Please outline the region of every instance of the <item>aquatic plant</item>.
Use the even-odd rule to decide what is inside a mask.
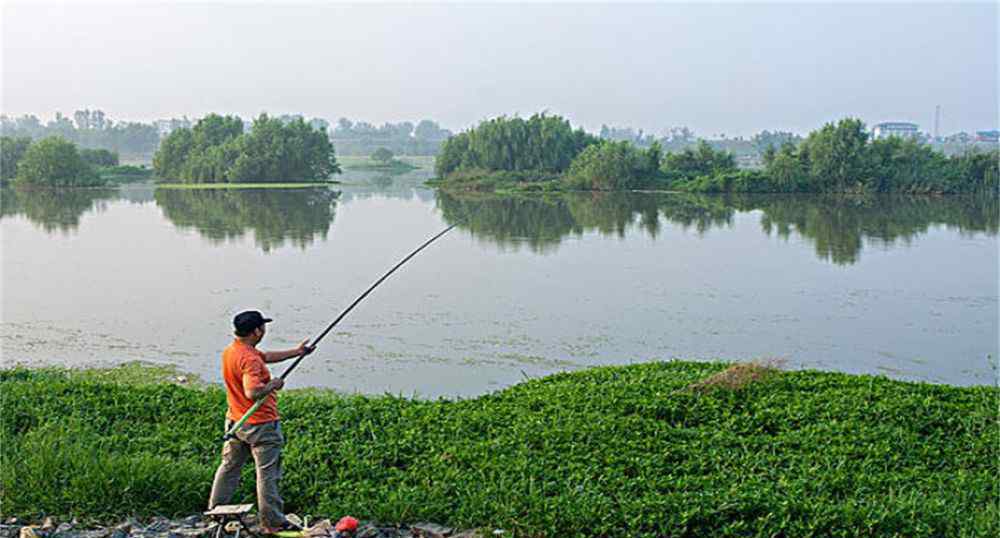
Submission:
[[[328,516],[351,515],[383,522],[436,521],[460,527],[502,528],[521,536],[989,536],[1000,531],[996,480],[1000,449],[997,425],[998,388],[945,386],[894,381],[877,377],[805,371],[772,373],[763,379],[701,392],[685,389],[728,368],[726,364],[670,362],[593,369],[535,379],[476,399],[424,401],[387,396],[344,395],[313,390],[280,395],[286,437],[284,496],[291,511]],[[1,372],[0,508],[5,516],[55,514],[110,521],[127,515],[188,514],[202,510],[218,458],[225,395],[217,387],[193,388],[162,383],[122,384],[67,371],[14,369]],[[237,498],[253,502],[252,479],[248,468]]]

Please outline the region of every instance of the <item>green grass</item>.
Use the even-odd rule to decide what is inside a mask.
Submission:
[[[380,163],[372,161],[357,162],[343,165],[345,169],[354,170],[363,170],[402,173],[419,169],[420,167],[398,159],[394,159],[387,163]]]
[[[503,528],[520,536],[992,536],[999,532],[997,388],[965,388],[898,382],[883,378],[818,372],[786,372],[737,390],[694,392],[681,389],[726,367],[722,364],[670,362],[599,368],[538,379],[474,399],[423,401],[387,396],[347,396],[325,391],[291,391],[279,397],[287,443],[282,487],[287,509],[298,513],[338,517],[345,514],[386,523],[428,520],[459,527]],[[0,446],[0,505],[4,516],[60,515],[110,521],[126,516],[193,514],[203,509],[219,454],[224,395],[218,387],[194,389],[171,384],[129,383],[130,374],[113,381],[75,371],[13,369],[0,372],[2,442]],[[253,500],[249,468],[238,498]]]
[[[316,181],[318,182],[254,183],[160,183],[156,185],[157,188],[168,189],[198,190],[205,189],[259,189],[278,188],[282,189],[297,188],[312,188],[323,186],[340,184],[340,181]]]
[[[393,160],[401,162],[406,165],[414,167],[418,169],[433,169],[435,160],[435,156],[426,156],[396,155]],[[345,169],[357,169],[374,164],[370,156],[352,155],[337,155],[337,162]]]

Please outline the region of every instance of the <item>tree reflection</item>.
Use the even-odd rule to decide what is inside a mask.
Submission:
[[[963,233],[981,232],[996,236],[1000,224],[1000,205],[995,197],[809,196],[714,196],[690,194],[641,193],[569,193],[537,197],[468,193],[456,194],[438,191],[437,205],[448,223],[457,223],[477,236],[505,247],[527,245],[535,252],[548,252],[557,247],[564,237],[593,230],[605,235],[625,236],[630,229],[638,229],[655,238],[665,223],[704,233],[714,228],[731,226],[736,212],[760,211],[762,230],[786,239],[794,233],[811,241],[819,258],[840,265],[857,263],[864,247],[871,244],[892,245],[900,241],[909,241],[938,225],[957,229]]]
[[[660,233],[661,224],[660,214],[684,227],[695,227],[700,233],[715,225],[729,224],[734,210],[715,200],[697,195],[670,195],[659,193],[609,193],[605,192],[571,193],[541,197],[512,196],[472,193],[454,194],[438,191],[437,205],[448,223],[461,223],[461,227],[502,246],[515,248],[526,243],[534,252],[547,252],[558,246],[563,237],[571,234],[579,236],[585,231],[595,230],[602,234],[623,237],[631,227],[637,227],[654,237]]]
[[[4,188],[0,194],[0,218],[5,217],[22,216],[31,222],[38,225],[46,232],[73,232],[79,227],[81,217],[89,211],[103,211],[108,201],[118,198],[117,189],[68,188],[60,189],[24,189]]]
[[[740,208],[758,209],[763,212],[761,223],[764,232],[787,239],[793,232],[812,241],[818,257],[840,265],[853,264],[859,260],[863,248],[868,244],[891,246],[899,242],[908,242],[935,226],[958,229],[963,234],[981,232],[996,236],[1000,223],[998,199],[990,196],[958,196],[936,197],[898,196],[869,196],[763,197],[743,198],[735,202]]]
[[[215,243],[241,238],[248,232],[253,232],[255,244],[266,253],[288,242],[304,249],[318,237],[324,240],[335,216],[336,201],[340,193],[326,188],[302,189],[156,189],[155,200],[167,219],[180,228],[193,228],[201,235]]]

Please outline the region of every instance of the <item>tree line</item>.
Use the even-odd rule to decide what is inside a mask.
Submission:
[[[397,123],[386,123],[381,126],[376,126],[367,122],[354,122],[346,118],[340,118],[331,133],[331,140],[341,155],[371,155],[380,148],[384,148],[397,155],[436,155],[444,141],[452,136],[452,132],[443,128],[436,122],[426,119],[414,124],[408,121]]]
[[[14,138],[28,138],[38,140],[52,136],[59,136],[83,148],[104,149],[123,155],[138,157],[151,155],[156,149],[160,141],[159,128],[153,124],[134,122],[113,121],[103,110],[76,110],[70,118],[57,112],[54,119],[44,123],[34,115],[25,115],[18,117],[0,115],[0,134]]]
[[[244,132],[244,123],[239,117],[211,114],[199,120],[192,128],[180,128],[170,133],[162,142],[153,159],[153,170],[160,180],[196,183],[229,182],[309,181],[322,181],[341,171],[334,152],[334,148],[325,130],[314,126],[299,117],[285,121],[262,114],[252,122],[249,131]]]
[[[501,117],[489,120],[446,141],[437,160],[436,171],[442,184],[463,188],[483,189],[501,186],[532,190],[600,190],[667,189],[700,192],[825,192],[848,193],[879,192],[940,193],[998,192],[1000,152],[973,151],[950,157],[917,140],[896,138],[870,140],[863,121],[847,118],[815,130],[798,143],[779,132],[770,137],[763,156],[764,168],[759,170],[738,169],[733,153],[715,149],[703,140],[678,152],[665,152],[656,140],[644,149],[629,141],[604,140],[571,128],[568,121],[557,116],[533,115],[529,120]],[[775,140],[785,140],[778,149],[773,144]]]

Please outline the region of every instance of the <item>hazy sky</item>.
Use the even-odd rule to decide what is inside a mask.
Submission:
[[[998,119],[998,12],[996,3],[890,4],[531,4],[456,5],[324,4],[17,4],[4,1],[2,15],[2,109],[5,114],[33,113],[45,119],[80,108],[101,108],[115,119],[146,120],[220,112],[242,115],[296,113],[333,120],[342,116],[374,122],[433,119],[456,131],[499,113],[528,115],[545,108],[593,131],[602,124],[638,126],[659,135],[668,126],[687,125],[703,136],[751,134],[765,128],[806,132],[827,121],[852,114],[870,123],[888,120],[912,121],[931,131],[935,105],[941,104],[941,134],[997,127]]]

